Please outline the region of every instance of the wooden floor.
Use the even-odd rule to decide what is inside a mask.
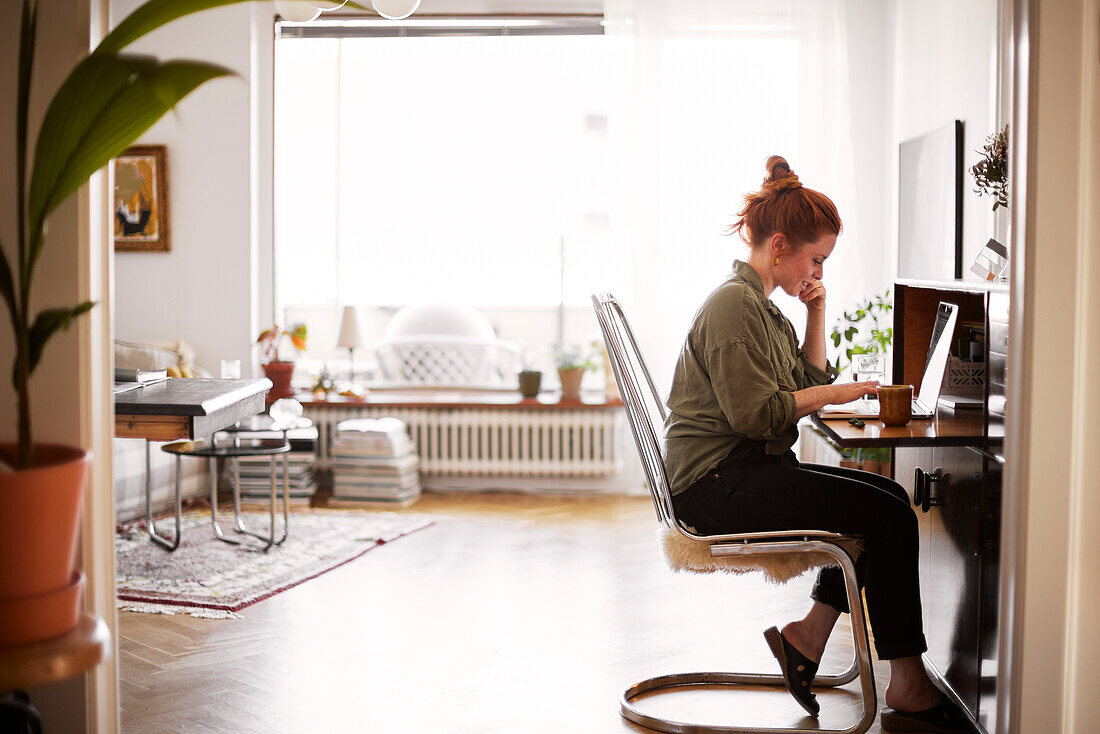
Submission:
[[[776,588],[756,576],[672,574],[664,565],[653,538],[654,518],[648,497],[544,497],[510,494],[426,495],[407,512],[431,513],[437,524],[243,611],[239,621],[119,612],[122,731],[139,732],[368,732],[444,734],[573,732],[581,734],[647,731],[622,720],[617,697],[625,685],[655,674],[708,670],[778,672],[760,633],[767,626],[799,616],[808,607],[809,577]],[[774,689],[680,692],[644,702],[652,711],[699,722],[763,726],[813,726],[785,691]],[[822,704],[821,728],[846,728],[860,716],[857,682],[818,696]],[[851,640],[838,626],[822,670],[842,668],[851,655]],[[887,667],[875,662],[880,709]]]

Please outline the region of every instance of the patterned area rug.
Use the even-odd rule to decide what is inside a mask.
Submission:
[[[265,553],[255,546],[234,546],[215,539],[211,529],[209,510],[184,512],[182,542],[176,551],[169,553],[149,540],[142,520],[121,527],[116,534],[116,576],[118,608],[122,610],[169,614],[182,613],[211,618],[239,618],[236,612],[348,562],[381,545],[432,524],[430,516],[339,510],[311,509],[291,512],[287,541]],[[270,518],[266,513],[243,512],[246,528],[266,532]],[[224,534],[232,535],[232,513],[219,512]],[[158,530],[163,534],[172,532],[172,518],[157,521]],[[277,513],[277,525],[281,535],[282,517]]]

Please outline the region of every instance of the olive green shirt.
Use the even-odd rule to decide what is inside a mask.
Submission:
[[[798,344],[793,326],[765,294],[758,273],[746,263],[735,260],[733,274],[710,294],[694,318],[676,366],[668,404],[670,413],[666,421],[665,463],[672,494],[679,494],[711,470],[743,439],[764,440],[767,454],[782,454],[790,448],[797,438],[794,391],[833,382],[837,373],[831,366],[825,371],[810,362]]]

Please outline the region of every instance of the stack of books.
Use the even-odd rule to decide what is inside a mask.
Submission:
[[[286,454],[288,500],[295,503],[308,503],[317,488],[314,471],[317,441],[317,428],[290,430],[287,435],[292,450]],[[242,497],[256,499],[267,499],[270,493],[271,457],[266,455],[239,458],[240,491]],[[281,498],[283,485],[283,454],[276,454],[275,461],[276,498]],[[247,432],[247,438],[282,438],[282,431]]]
[[[403,421],[388,417],[375,419],[351,419],[337,424],[331,452],[331,465],[333,481],[333,495],[331,501],[337,504],[355,504],[367,502],[382,502],[403,506],[410,504],[420,497],[419,462]]]

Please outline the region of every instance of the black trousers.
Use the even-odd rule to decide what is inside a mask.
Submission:
[[[878,657],[884,660],[917,655],[927,650],[923,632],[918,570],[918,537],[916,516],[903,489],[894,480],[858,470],[799,463],[792,452],[776,456],[765,455],[763,442],[743,440],[715,470],[672,498],[676,517],[705,535],[781,530],[822,530],[862,536],[865,548],[855,565],[860,588],[864,589]],[[846,614],[849,610],[841,569],[831,566],[820,571],[811,597]]]

